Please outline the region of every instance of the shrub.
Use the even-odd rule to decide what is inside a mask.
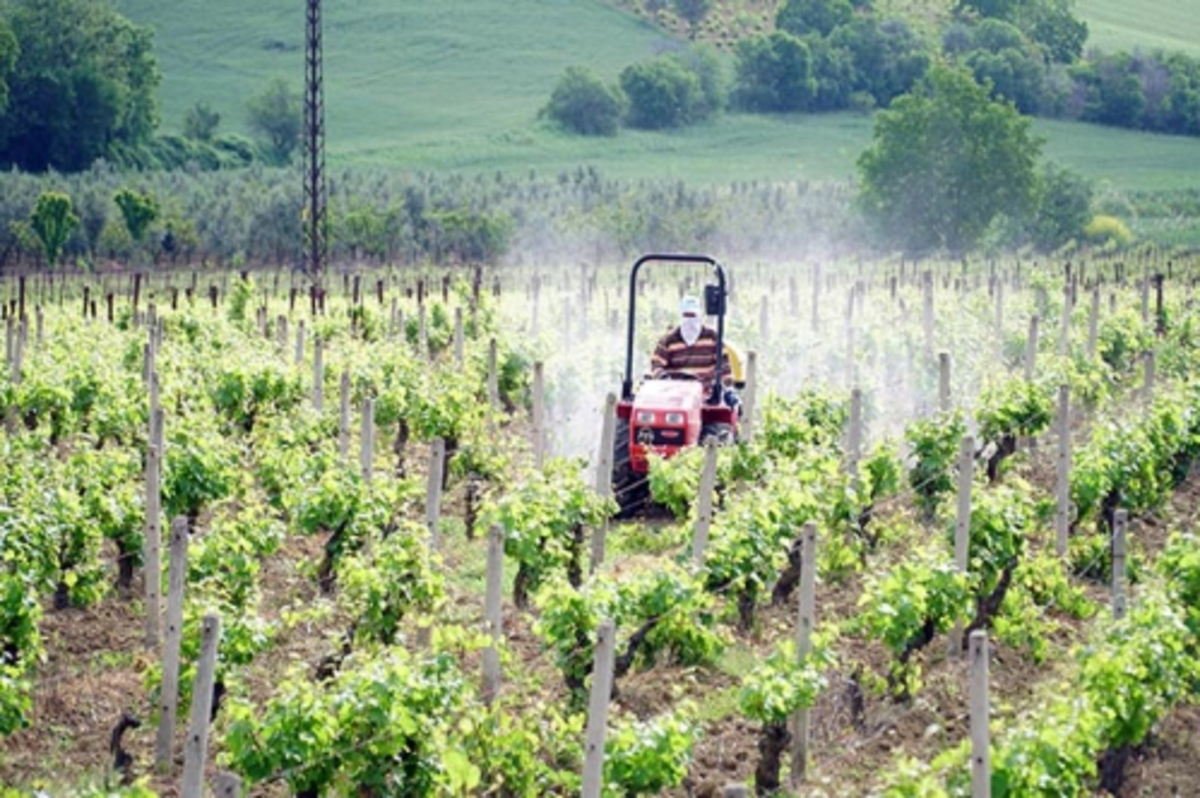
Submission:
[[[1087,225],[1084,230],[1084,234],[1088,241],[1097,245],[1110,245],[1123,246],[1133,242],[1134,236],[1122,221],[1114,217],[1106,215],[1096,215]]]
[[[673,56],[664,56],[633,64],[622,70],[619,85],[630,101],[626,120],[630,127],[646,129],[662,129],[685,125],[694,120],[694,112],[703,100],[703,94],[699,79]]]
[[[811,50],[805,42],[783,31],[777,31],[769,35],[761,35],[740,41],[736,48],[737,65],[734,95],[735,103],[745,110],[761,112],[791,112],[807,110],[814,100],[818,89],[817,81],[814,75]]]
[[[551,118],[565,129],[582,135],[601,136],[611,136],[616,134],[625,106],[625,99],[619,88],[607,86],[584,67],[569,67],[555,88],[549,102],[538,115]]]

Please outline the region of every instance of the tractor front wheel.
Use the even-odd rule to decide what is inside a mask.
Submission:
[[[702,426],[699,441],[702,446],[711,438],[715,440],[717,445],[720,446],[735,443],[736,437],[733,426],[725,423],[710,423]]]
[[[646,475],[635,472],[632,466],[630,448],[630,425],[628,419],[617,419],[614,442],[612,486],[614,496],[620,509],[615,518],[621,519],[633,516],[643,507],[649,495],[648,484]]]

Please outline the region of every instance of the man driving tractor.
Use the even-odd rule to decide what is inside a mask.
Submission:
[[[704,385],[706,395],[710,394],[715,377],[718,341],[717,331],[704,324],[701,316],[702,304],[696,296],[684,296],[680,303],[680,324],[660,339],[651,360],[651,376],[656,379],[678,376],[694,378]],[[737,406],[738,398],[731,386],[732,374],[729,358],[723,358],[721,373],[725,404],[732,408]]]

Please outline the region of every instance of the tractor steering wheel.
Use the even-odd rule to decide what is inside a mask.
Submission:
[[[655,379],[668,380],[694,381],[698,382],[702,381],[700,377],[686,372],[669,372],[664,372],[654,377]]]

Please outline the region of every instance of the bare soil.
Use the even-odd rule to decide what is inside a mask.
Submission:
[[[124,736],[123,747],[133,758],[130,772],[163,795],[176,795],[182,755],[168,775],[153,773],[154,730],[145,682],[146,669],[157,656],[143,647],[140,600],[111,595],[94,608],[54,611],[47,605],[41,628],[48,657],[38,670],[32,725],[0,741],[0,784],[27,790],[46,788],[54,795],[76,786],[120,783],[110,745],[111,731],[126,711],[143,722]],[[866,796],[878,788],[880,778],[901,754],[925,760],[963,739],[967,729],[967,670],[961,659],[947,657],[945,637],[937,637],[920,655],[924,684],[914,701],[904,704],[864,688],[861,720],[854,717],[853,663],[878,675],[886,673],[887,656],[881,645],[869,640],[850,640],[841,647],[842,667],[830,675],[830,686],[812,711],[811,766],[800,796]],[[246,673],[245,690],[254,700],[266,702],[279,678],[295,663],[313,666],[330,649],[330,632],[340,628],[337,617],[320,627],[282,624],[282,609],[315,604],[321,598],[310,570],[322,554],[323,538],[294,536],[262,566],[263,615],[277,626],[277,638]],[[1180,705],[1157,726],[1150,740],[1131,760],[1119,796],[1200,796],[1200,705]],[[759,728],[734,712],[705,724],[686,787],[668,792],[672,796],[717,796],[725,783],[750,780],[757,762]],[[630,674],[620,682],[619,708],[643,718],[661,713],[685,695],[698,703],[736,688],[740,674],[663,665]],[[1039,685],[1055,684],[1056,662],[1033,663],[1024,652],[993,646],[990,690],[997,713],[1003,717],[1030,703]],[[505,626],[514,672],[538,675],[539,694],[510,696],[518,703],[566,698],[562,681],[532,632],[532,616],[512,609],[506,595]],[[1180,487],[1158,517],[1132,521],[1130,543],[1152,558],[1163,547],[1169,530],[1193,527],[1200,510],[1200,479],[1194,476]],[[759,606],[756,631],[736,643],[765,655],[774,640],[795,626],[796,598],[786,607]],[[817,604],[824,617],[847,618],[855,613],[858,589],[840,585],[820,585]],[[482,596],[460,591],[451,597],[448,613],[460,620],[480,615]],[[1054,650],[1077,640],[1080,623],[1062,619]],[[446,514],[461,517],[462,496],[454,493],[446,501]],[[1038,482],[1051,478],[1041,463],[1022,474]],[[279,784],[254,789],[253,795],[283,795],[287,791]],[[456,547],[447,554],[447,568],[463,566]],[[209,776],[214,775],[219,742],[210,746]],[[471,672],[478,668],[474,660],[463,664]],[[179,744],[187,720],[180,719]]]

